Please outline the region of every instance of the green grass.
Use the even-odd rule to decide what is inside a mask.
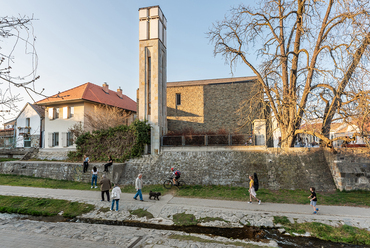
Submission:
[[[63,216],[66,217],[72,218],[91,211],[95,208],[93,205],[89,204],[74,202],[63,200],[40,198],[23,197],[15,196],[0,196],[0,212],[5,213],[14,213],[31,215],[38,216],[54,216],[63,211]]]
[[[178,235],[174,234],[176,235],[170,235],[169,238],[184,241],[190,241],[206,243],[212,243],[228,245],[232,245],[240,247],[249,248],[257,248],[262,246],[243,243],[241,242],[224,242],[213,240],[204,239],[199,237],[188,235]]]
[[[294,236],[293,232],[294,233],[303,234],[307,232],[311,233],[311,236],[324,240],[334,242],[340,242],[353,244],[360,245],[370,245],[370,232],[364,229],[359,228],[346,225],[343,225],[339,227],[334,227],[321,223],[316,222],[298,223],[291,223],[286,216],[274,216],[274,224],[281,223],[287,232]]]
[[[12,158],[0,158],[0,162],[12,161],[16,161],[20,159]]]
[[[173,223],[174,221],[175,225],[182,226],[186,226],[197,225],[198,223],[198,221],[194,215],[192,214],[179,213],[174,215],[173,216]]]
[[[175,196],[196,198],[229,200],[248,201],[249,197],[248,191],[245,187],[222,186],[210,186],[192,185],[185,188],[179,189],[175,187],[170,190],[164,189],[162,185],[144,185],[142,192],[147,194],[151,191],[156,192],[161,192],[162,195],[170,193],[174,194]],[[93,190],[98,191],[101,189],[90,189],[90,183],[77,182],[71,181],[32,177],[28,176],[21,176],[4,174],[0,174],[0,185],[21,186],[48,188],[87,190]],[[323,205],[356,206],[365,206],[370,207],[370,191],[334,191],[332,192],[317,192],[318,200],[318,206]],[[309,199],[307,198],[310,194],[309,190],[275,190],[259,189],[256,195],[264,202],[279,203],[302,204],[309,204]],[[121,187],[122,192],[127,193],[135,193],[136,191],[132,184]]]
[[[134,210],[131,210],[129,211],[131,215],[135,215],[139,217],[139,218],[146,217],[148,219],[154,218],[154,217],[151,213],[146,210],[142,209],[138,209]]]
[[[99,187],[95,189],[91,189],[91,183],[78,182],[74,181],[61,180],[57,180],[46,178],[41,178],[28,176],[24,176],[5,174],[0,174],[0,185],[18,186],[33,187],[45,188],[64,189],[87,190],[91,190],[100,191]]]

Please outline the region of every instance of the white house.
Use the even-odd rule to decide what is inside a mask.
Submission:
[[[131,115],[127,123],[128,124],[133,121],[134,113],[136,113],[136,102],[123,94],[121,88],[116,91],[109,90],[108,84],[104,83],[102,87],[91,83],[87,83],[59,93],[50,97],[44,99],[37,102],[38,105],[45,107],[45,148],[52,149],[52,150],[59,149],[67,150],[76,148],[73,139],[73,135],[69,130],[73,125],[78,124],[84,125],[86,118],[85,113],[95,113],[97,106],[106,105],[115,107],[126,110]]]
[[[43,147],[43,138],[44,116],[44,107],[33,104],[27,103],[21,111],[16,118],[15,125],[15,131],[16,147]]]

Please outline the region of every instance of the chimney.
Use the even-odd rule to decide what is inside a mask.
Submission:
[[[122,98],[123,96],[121,87],[120,86],[118,90],[117,88],[117,93],[118,97]]]
[[[104,91],[109,94],[109,86],[105,81],[102,86]]]

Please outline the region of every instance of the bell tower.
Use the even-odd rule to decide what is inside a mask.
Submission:
[[[159,6],[152,6],[139,9],[139,80],[138,103],[138,116],[140,120],[148,120],[152,127],[151,134],[151,143],[150,150],[151,154],[158,154],[160,151],[160,144],[161,136],[167,133],[167,110],[166,95],[167,81],[167,70],[166,31],[167,21]]]

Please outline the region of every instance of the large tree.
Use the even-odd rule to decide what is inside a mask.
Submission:
[[[0,17],[0,112],[5,112],[18,109],[16,103],[22,100],[20,94],[14,94],[14,88],[23,88],[29,95],[33,93],[41,93],[35,89],[34,82],[39,78],[36,74],[37,62],[37,55],[35,49],[35,38],[32,25],[33,17],[22,16],[14,17],[4,16],[6,17]],[[28,61],[19,64],[28,64],[27,70],[15,68],[14,67],[16,60],[16,55],[19,55],[20,49],[24,49],[24,57],[20,60],[28,59]]]
[[[370,40],[369,25],[369,1],[355,0],[330,0],[326,1],[308,0],[262,0],[253,7],[242,5],[232,9],[223,20],[215,23],[208,34],[215,47],[214,53],[223,55],[233,68],[236,63],[241,62],[250,68],[256,75],[264,93],[264,99],[278,125],[281,130],[282,146],[287,147],[293,146],[298,130],[305,118],[310,119],[315,118],[323,123],[321,133],[313,133],[329,144],[329,135],[330,125],[341,107],[344,99],[351,101],[350,94],[346,94],[357,71],[366,68]],[[360,90],[351,94],[356,97]]]

